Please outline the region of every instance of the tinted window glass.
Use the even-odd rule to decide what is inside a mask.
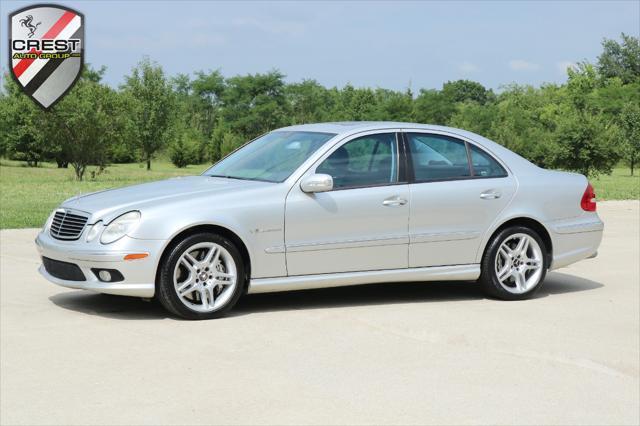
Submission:
[[[415,177],[415,181],[424,181],[450,179],[466,177],[470,177],[470,171],[465,143],[457,139],[441,135],[427,134],[408,134],[407,133]]]
[[[334,183],[334,188],[345,188],[388,184],[397,182],[398,169],[397,162],[397,147],[395,133],[389,133],[364,136],[348,142],[337,149],[319,165],[315,172],[332,175]]]
[[[471,144],[469,144],[471,155],[472,164],[475,176],[484,177],[502,177],[507,176],[507,174],[503,167],[493,158],[479,148]]]
[[[288,178],[305,160],[326,142],[336,134],[309,132],[298,132],[276,131],[265,135],[251,142],[223,159],[205,172],[204,175],[226,177],[230,178],[276,182],[281,182]]]

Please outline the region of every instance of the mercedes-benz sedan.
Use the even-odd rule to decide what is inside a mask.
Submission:
[[[475,280],[492,297],[509,300],[530,298],[542,285],[546,272],[595,255],[602,237],[603,225],[596,212],[595,194],[584,175],[541,169],[502,146],[473,133],[457,129],[419,124],[376,122],[349,122],[292,126],[270,132],[241,147],[198,176],[182,177],[70,198],[52,213],[36,241],[43,263],[40,271],[47,279],[62,286],[105,293],[158,299],[172,314],[191,319],[213,318],[229,311],[243,294],[385,282]]]

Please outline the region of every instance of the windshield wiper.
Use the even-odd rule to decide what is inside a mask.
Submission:
[[[256,181],[269,182],[269,181],[261,179],[256,178],[242,177],[233,176],[227,175],[207,175],[205,176],[212,177],[217,177],[231,179],[241,180]]]

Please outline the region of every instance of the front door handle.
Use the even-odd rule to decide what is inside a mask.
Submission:
[[[406,204],[407,200],[398,196],[394,196],[386,199],[381,203],[385,206],[401,206]]]
[[[501,193],[498,191],[492,190],[488,190],[480,194],[480,198],[483,199],[497,199],[501,197]]]

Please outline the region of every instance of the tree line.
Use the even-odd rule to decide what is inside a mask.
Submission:
[[[497,93],[471,80],[448,81],[441,88],[398,91],[355,87],[349,84],[342,88],[326,88],[314,80],[286,84],[283,74],[276,70],[261,74],[225,77],[219,71],[197,72],[193,75],[167,76],[160,65],[145,58],[134,67],[121,86],[115,89],[101,82],[106,69],[85,67],[78,82],[65,98],[48,111],[43,111],[21,92],[14,81],[6,75],[3,90],[0,94],[0,155],[36,166],[43,161],[55,161],[59,167],[73,167],[77,180],[82,180],[88,167],[95,166],[102,172],[110,163],[145,162],[149,170],[155,155],[164,151],[177,167],[217,161],[246,141],[276,128],[293,124],[333,121],[369,120],[402,121],[446,125],[473,131],[498,142],[540,166],[578,171],[589,176],[610,172],[621,160],[628,165],[632,174],[640,159],[640,46],[638,38],[622,34],[620,40],[604,39],[601,53],[594,64],[585,61],[567,69],[567,82],[563,84],[544,84],[539,87],[513,84],[502,87]]]

